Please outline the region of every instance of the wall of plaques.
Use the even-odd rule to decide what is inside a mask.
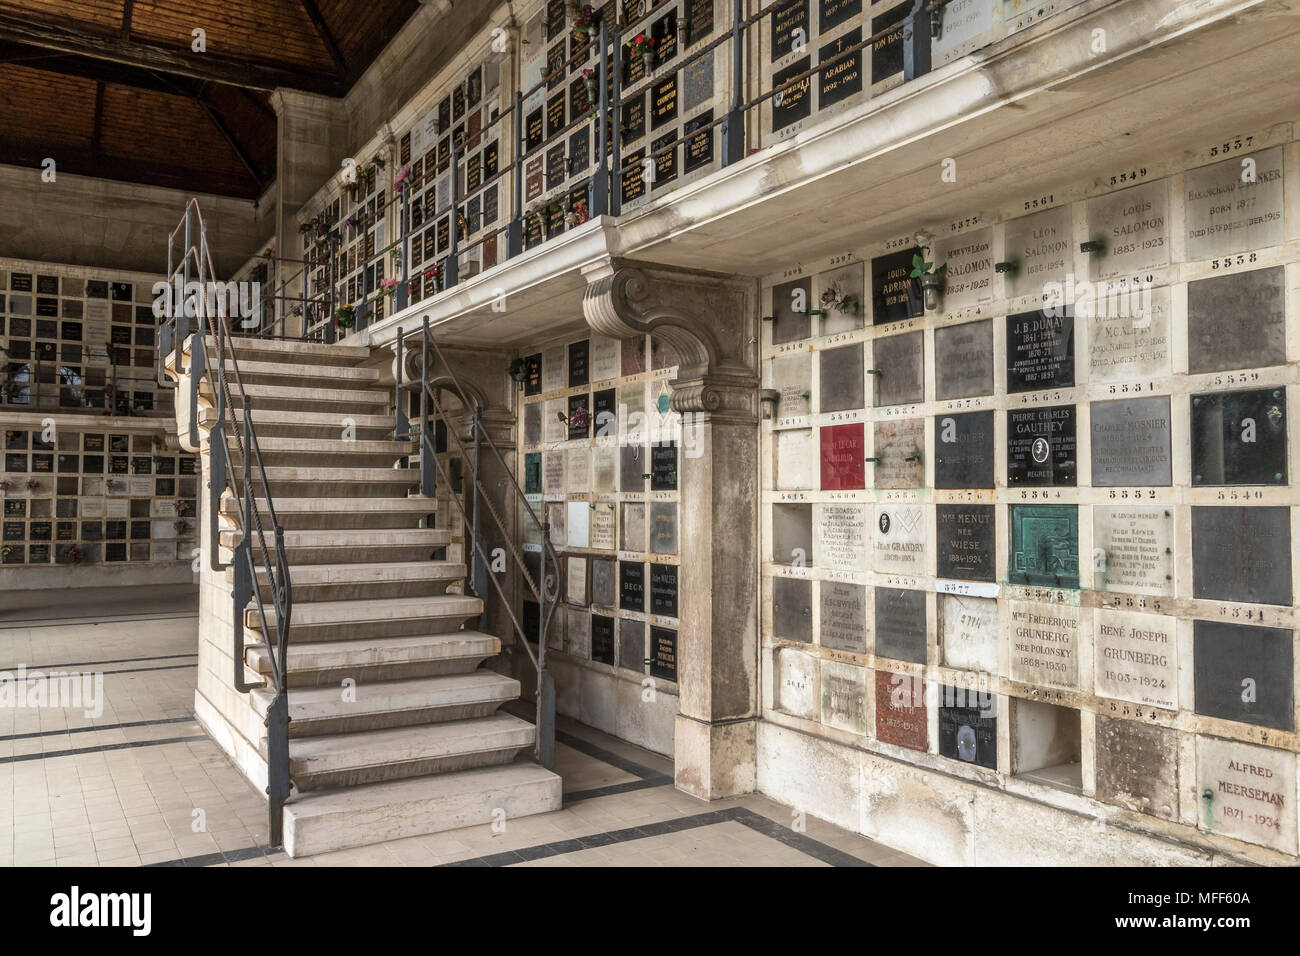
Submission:
[[[1079,810],[1078,796],[1131,811],[1138,825],[1174,837],[1193,829],[1293,855],[1297,853],[1296,563],[1292,558],[1300,499],[1290,455],[1300,340],[1300,228],[1285,199],[1300,185],[1300,150],[1288,124],[1208,144],[1190,159],[1109,171],[1093,180],[915,228],[936,234],[927,259],[947,267],[942,302],[927,312],[908,236],[769,275],[765,284],[764,386],[775,392],[763,429],[764,717],[845,744]]]
[[[679,457],[692,451],[691,435],[668,405],[677,359],[671,347],[648,336],[622,340],[577,334],[545,343],[523,355],[519,470],[528,502],[540,519],[549,523],[552,542],[560,558],[562,602],[549,632],[548,653],[575,666],[555,669],[560,711],[654,750],[671,753],[676,699],[679,588],[686,586],[679,562]],[[535,580],[541,562],[541,538],[535,524],[523,517],[523,550]],[[537,606],[525,587],[524,622],[531,633],[537,623]],[[616,681],[639,702],[634,706],[620,702]],[[658,705],[645,707],[645,685],[652,686]],[[608,708],[588,705],[592,699],[609,701]]]

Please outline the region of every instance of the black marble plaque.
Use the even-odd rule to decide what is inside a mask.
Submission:
[[[810,32],[809,13],[809,0],[788,0],[776,7],[771,16],[770,34],[771,38],[772,62],[777,61],[793,52],[797,52],[806,42]]]
[[[1292,602],[1292,569],[1289,507],[1283,506],[1192,506],[1193,597],[1203,599],[1290,606]]]
[[[678,146],[670,145],[676,137],[673,130],[653,141],[651,146],[654,163],[654,179],[652,185],[652,190],[661,188],[669,184],[677,178],[678,172]]]
[[[684,169],[686,173],[711,165],[714,157],[714,132],[712,127],[713,115],[711,110],[685,122],[684,131],[687,135],[697,133],[686,140]]]
[[[1007,464],[1009,485],[1075,486],[1077,482],[1077,447],[1075,406],[1070,405],[1007,411]]]
[[[582,340],[568,345],[568,384],[569,388],[587,385],[589,380],[589,340]]]
[[[651,96],[652,109],[651,116],[651,129],[657,129],[674,121],[678,114],[678,92],[677,74],[673,73],[661,81],[653,85]]]
[[[939,416],[935,420],[935,453],[934,476],[935,487],[939,489],[991,489],[995,486],[994,414],[992,410]]]
[[[620,450],[620,469],[619,490],[623,492],[632,492],[641,493],[645,491],[646,479],[649,475],[647,450],[643,446],[637,445],[621,445]]]
[[[678,609],[678,566],[669,564],[651,564],[651,600],[650,613],[668,617],[677,617]]]
[[[873,303],[873,324],[877,325],[893,321],[922,316],[924,311],[920,279],[911,277],[913,266],[913,256],[920,253],[920,249],[908,249],[873,258],[871,262],[872,295]]]
[[[823,580],[820,585],[820,644],[824,647],[861,654],[866,652],[865,589],[862,585]]]
[[[546,189],[552,189],[561,185],[567,177],[566,143],[563,139],[547,148],[546,153],[546,170],[545,175]]]
[[[804,278],[774,286],[772,292],[773,321],[772,340],[774,345],[804,339],[810,335],[809,303],[811,299],[811,278]]]
[[[3,540],[8,541],[23,541],[26,537],[26,523],[22,521],[3,521]]]
[[[875,654],[880,657],[917,663],[926,663],[926,595],[922,591],[876,587],[875,592]]]
[[[591,658],[593,662],[613,665],[615,661],[615,618],[594,614],[591,617]]]
[[[566,11],[566,0],[547,0],[545,11],[546,37],[548,42],[554,39],[564,32],[567,20]]]
[[[524,358],[524,393],[529,396],[540,394],[542,389],[541,381],[542,361],[542,353],[535,353]]]
[[[944,578],[991,582],[995,580],[995,505],[937,505],[936,522],[937,576]]]
[[[1022,392],[1053,388],[1071,387],[1075,384],[1074,353],[1074,322],[1071,308],[1057,310],[1065,314],[1055,315],[1042,311],[1020,313],[1007,316],[1007,392]]]
[[[592,417],[594,429],[594,436],[598,438],[614,436],[618,433],[618,415],[616,389],[611,388],[593,392]]]
[[[772,580],[773,602],[773,638],[784,640],[812,643],[811,581],[803,579],[778,577]]]
[[[1288,629],[1241,625],[1228,622],[1196,620],[1194,624],[1194,696],[1196,713],[1219,718],[1289,731],[1294,728],[1293,689],[1293,632]]]
[[[562,86],[565,79],[565,67],[567,45],[565,41],[561,41],[550,48],[547,54],[545,69],[547,76],[547,90],[553,90]]]
[[[819,89],[818,108],[823,109],[862,91],[863,83],[862,52],[859,50],[840,59],[824,68],[819,75]],[[825,63],[843,52],[861,42],[861,28],[857,28],[842,35],[819,49],[819,63]]]
[[[591,130],[585,126],[570,134],[568,141],[568,157],[569,171],[571,175],[577,175],[586,171],[591,164],[590,146]]]
[[[809,57],[805,56],[786,68],[775,72],[772,79],[773,87],[777,91],[771,100],[772,106],[772,130],[775,132],[808,118],[811,114],[811,78],[806,76],[798,80],[793,79],[810,69],[811,62]]]
[[[619,655],[618,666],[644,673],[646,653],[645,622],[623,618],[619,620],[618,626],[619,636]]]
[[[651,491],[669,491],[677,489],[678,483],[677,444],[673,442],[653,445],[650,450],[651,458]]]
[[[1090,411],[1091,446],[1091,485],[1098,487],[1144,485],[1167,486],[1172,483],[1170,399],[1166,396],[1132,399],[1092,403]]]
[[[643,137],[646,131],[645,93],[641,92],[622,103],[621,114],[622,127],[620,132],[625,146]]]
[[[688,17],[688,42],[692,44],[712,34],[714,27],[714,0],[687,0],[686,13]]]
[[[1280,387],[1193,395],[1191,399],[1191,457],[1192,485],[1283,485],[1287,483],[1286,412],[1286,389]]]
[[[1188,371],[1192,373],[1281,365],[1286,362],[1285,333],[1285,289],[1284,266],[1214,277],[1189,282],[1187,289],[1188,329]]]
[[[5,466],[7,472],[26,472],[28,469],[28,456],[25,454],[16,454],[10,453],[5,455]]]
[[[590,397],[589,393],[585,392],[568,396],[567,401],[568,414],[567,431],[568,440],[586,439],[590,437],[590,424],[591,420],[589,403]]]
[[[995,770],[997,765],[997,736],[995,699],[993,695],[968,690],[964,688],[940,685],[939,752],[942,756]]]
[[[566,124],[566,93],[562,91],[546,100],[546,134],[548,138],[557,134]]]
[[[652,626],[650,630],[650,661],[650,673],[652,677],[677,682],[677,632],[671,629]]]
[[[531,152],[541,146],[545,138],[544,111],[540,108],[527,116],[524,123],[525,131],[525,153]]]
[[[651,29],[651,36],[654,42],[656,65],[662,65],[672,59],[677,53],[677,16],[674,11],[655,22]]]
[[[619,607],[623,610],[645,612],[645,566],[643,562],[627,561],[619,561],[619,574],[620,590]]]
[[[483,225],[487,227],[495,223],[498,217],[498,186],[494,184],[484,191],[482,195],[483,207]],[[491,250],[494,248],[490,242],[487,249]]]
[[[646,195],[646,187],[644,166],[643,162],[647,151],[643,148],[625,155],[622,160],[621,189],[622,202],[627,203]]]
[[[871,60],[871,81],[873,85],[895,76],[903,71],[903,22],[911,7],[911,3],[905,2],[871,19],[871,32],[874,37],[888,30],[873,42]]]
[[[818,23],[820,32],[824,34],[828,31],[862,12],[862,0],[819,0],[819,10]]]

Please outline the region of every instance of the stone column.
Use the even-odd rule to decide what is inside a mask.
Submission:
[[[588,268],[584,310],[589,326],[598,333],[622,339],[648,332],[673,346],[681,358],[673,382],[672,408],[683,416],[679,471],[681,588],[679,593],[678,676],[681,708],[676,720],[674,751],[676,787],[706,800],[754,791],[756,780],[755,729],[759,711],[758,409],[757,285],[754,280],[611,260]]]

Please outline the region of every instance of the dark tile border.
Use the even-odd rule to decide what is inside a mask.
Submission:
[[[175,743],[206,741],[211,740],[206,734],[200,735],[128,742],[57,751],[51,751],[0,757],[0,765],[35,760],[41,760],[101,752],[157,746]]]
[[[63,729],[17,734],[6,736],[0,736],[0,742],[90,732],[171,724],[197,721],[193,715],[179,717],[167,718],[149,721],[140,721],[111,724],[82,726]]]
[[[278,857],[284,855],[282,851],[268,846],[254,846],[235,850],[223,851],[191,857],[145,864],[143,868],[184,867],[206,867],[224,863],[238,862],[259,857]]]
[[[562,796],[565,805],[599,797],[613,795],[673,784],[672,777],[659,771],[644,766],[627,757],[617,754],[587,740],[564,731],[556,729],[556,741],[570,748],[639,778],[637,782],[628,782],[566,793]]]
[[[135,663],[145,661],[155,661],[197,657],[195,653],[181,654],[155,655],[131,658],[42,665],[24,665],[28,671],[38,670],[47,671],[58,668],[89,667],[123,663]],[[0,667],[0,671],[16,671],[20,665],[16,664]]]

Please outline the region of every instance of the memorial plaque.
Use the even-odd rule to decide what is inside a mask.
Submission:
[[[945,757],[970,763],[992,770],[997,770],[997,713],[996,696],[991,693],[944,685],[939,687],[939,753]]]
[[[646,481],[646,465],[647,453],[645,448],[639,445],[621,445],[619,449],[620,459],[619,490],[625,492],[644,492]]]
[[[881,742],[921,751],[928,751],[928,719],[924,693],[924,682],[921,678],[877,669],[875,673],[876,735]]]
[[[775,356],[769,363],[771,387],[780,393],[775,416],[777,420],[799,418],[804,418],[810,413],[811,379],[811,361],[807,354],[802,352]]]
[[[646,133],[645,94],[643,90],[622,104],[622,125],[621,130],[622,140],[625,145],[634,142]]]
[[[953,0],[945,5],[941,34],[932,40],[932,63],[935,68],[953,61],[975,50],[1001,39],[1006,33],[1005,19],[1013,19],[1013,7],[1007,4],[995,5],[976,0]]]
[[[776,93],[771,99],[772,129],[774,133],[807,119],[811,114],[811,77],[805,76],[797,80],[793,79],[811,69],[811,59],[805,56],[783,69],[775,71],[772,76],[772,85]]]
[[[1065,307],[1016,314],[1007,316],[1007,392],[1023,392],[1054,388],[1072,387],[1075,383],[1074,356],[1074,324],[1072,308]]]
[[[995,580],[995,505],[938,505],[936,515],[937,576],[943,578],[991,582]]]
[[[927,626],[925,593],[920,591],[877,587],[875,591],[875,656],[925,664],[927,656],[926,638]]]
[[[1100,609],[1095,612],[1094,659],[1094,684],[1097,695],[1178,711],[1178,661],[1175,617]]]
[[[615,565],[614,559],[592,559],[591,566],[591,601],[593,605],[605,607],[614,607],[616,602]]]
[[[586,660],[590,658],[591,617],[589,613],[570,608],[566,613],[561,612],[565,624],[562,639],[562,648],[565,653],[579,660]],[[552,644],[548,640],[548,648]]]
[[[812,643],[811,581],[803,579],[778,577],[772,579],[773,609],[773,637],[777,639]]]
[[[564,503],[566,517],[564,523],[567,528],[567,532],[564,542],[568,547],[579,548],[587,548],[589,544],[590,513],[591,507],[587,501],[569,501]]]
[[[898,320],[922,316],[924,311],[920,279],[911,277],[914,256],[920,254],[920,249],[907,249],[871,259],[873,315],[873,324],[877,325]]]
[[[589,404],[591,394],[584,392],[579,394],[570,395],[567,400],[567,438],[571,440],[586,439],[590,437],[590,426],[591,418]]]
[[[1136,721],[1099,715],[1096,719],[1096,797],[1101,801],[1168,820],[1176,820],[1178,805],[1177,733],[1169,729]]]
[[[545,138],[544,111],[539,108],[527,116],[525,120],[525,153],[529,153],[541,146]]]
[[[590,341],[590,379],[594,384],[618,377],[619,373],[618,362],[618,343],[616,339],[600,336],[594,336]],[[613,407],[612,400],[610,405],[611,411]]]
[[[1290,508],[1283,506],[1224,506],[1194,507],[1192,513],[1193,597],[1204,599],[1289,606],[1292,602]]]
[[[622,202],[627,203],[640,198],[646,194],[646,187],[643,162],[647,152],[642,148],[626,155],[623,159],[621,178],[621,194]]]
[[[820,584],[820,645],[832,649],[860,654],[866,654],[865,588],[861,585],[824,580]]]
[[[990,395],[993,391],[993,330],[992,319],[935,329],[936,377],[936,399],[945,400]]]
[[[1010,676],[1012,680],[1028,684],[1076,689],[1079,683],[1078,652],[1082,613],[1078,606],[1063,604],[1041,604],[1011,601],[1008,605],[1010,618],[1008,631],[1010,642]]]
[[[1270,747],[1261,747],[1198,735],[1196,739],[1197,795],[1211,794],[1211,799],[1197,799],[1199,826],[1209,832],[1295,854],[1297,849],[1297,830],[1294,800],[1296,792],[1296,762],[1294,753]]]
[[[655,554],[676,554],[678,549],[678,533],[677,504],[673,502],[651,502],[649,516],[650,524],[650,551]]]
[[[623,610],[645,612],[645,566],[642,562],[626,561],[619,561],[620,600],[619,607]]]
[[[615,504],[610,502],[596,502],[591,516],[590,547],[599,550],[612,551],[616,549],[615,520]]]
[[[546,134],[547,138],[554,136],[566,125],[566,94],[563,90],[546,100]],[[562,155],[565,148],[561,141],[560,147]]]
[[[772,531],[772,559],[774,563],[803,567],[813,563],[811,514],[813,506],[808,504],[774,504],[771,509]]]
[[[647,70],[644,56],[634,54],[629,46],[623,48],[623,88],[631,87],[647,77]]]
[[[661,81],[653,85],[651,97],[652,106],[651,117],[651,130],[658,129],[676,119],[678,112],[678,97],[677,74],[673,72]]]
[[[1184,172],[1185,214],[1187,231],[1186,256],[1190,262],[1285,243],[1283,188],[1283,146],[1276,147],[1248,154],[1254,165],[1254,181],[1245,182],[1242,158],[1235,158]]]
[[[615,618],[592,614],[590,618],[590,656],[592,661],[613,666],[615,659]]]
[[[876,531],[874,541],[874,569],[880,573],[926,574],[925,516],[923,507],[919,505],[901,504],[877,505],[876,514]]]
[[[827,412],[864,408],[864,374],[863,345],[859,343],[849,346],[820,351],[819,377],[820,387],[820,411]],[[803,357],[790,356],[791,359]]]
[[[874,368],[874,406],[879,407],[924,401],[924,339],[921,330],[875,339],[872,344],[872,364]]]
[[[809,0],[788,0],[773,11],[771,22],[771,40],[772,62],[777,62],[783,57],[802,48],[810,32],[809,13]]]
[[[1133,505],[1114,507],[1093,506],[1094,585],[1097,589],[1160,596],[1173,595],[1173,512],[1166,507]]]
[[[992,228],[955,236],[935,243],[934,258],[936,268],[943,267],[945,280],[942,303],[944,311],[952,313],[994,299],[994,257],[992,251]]]
[[[549,393],[565,387],[566,363],[566,354],[564,346],[557,346],[545,350],[541,358],[542,380],[541,391]]]
[[[644,673],[646,665],[646,638],[644,622],[623,618],[618,621],[619,641],[619,666]]]
[[[570,494],[585,494],[590,490],[589,481],[589,449],[585,444],[577,447],[571,447],[566,450],[566,464],[567,480],[566,491]]]
[[[993,674],[997,672],[998,617],[996,599],[952,594],[938,594],[937,599],[939,631],[942,661],[945,666]]]
[[[546,148],[545,154],[546,169],[545,174],[545,189],[550,190],[561,186],[567,177],[566,143],[562,140]],[[547,211],[548,221],[548,235],[554,236],[563,231],[564,225],[562,215],[557,225],[548,205]]]
[[[1193,373],[1283,365],[1286,361],[1285,299],[1286,294],[1284,266],[1213,277],[1189,282],[1187,288],[1188,344],[1188,372]]]
[[[1281,628],[1248,626],[1226,622],[1196,620],[1194,624],[1194,649],[1193,654],[1195,710],[1198,714],[1289,731],[1294,728],[1293,683],[1293,631]]]
[[[26,537],[26,523],[22,521],[3,521],[3,541],[23,541]]]
[[[540,494],[542,490],[541,461],[541,453],[527,453],[525,457],[525,494]]]
[[[650,676],[673,682],[677,682],[677,632],[671,629],[652,626],[650,630],[651,652]]]
[[[590,141],[591,137],[590,130],[585,126],[569,134],[568,140],[568,168],[572,174],[581,174],[592,165]]]
[[[1041,296],[1049,283],[1065,283],[1072,270],[1073,256],[1073,233],[1071,208],[1068,204],[1009,221],[1005,228],[1005,258],[1015,263],[1017,267],[1004,277],[1008,297],[1015,298],[1028,295]]]
[[[1097,487],[1145,485],[1167,486],[1172,483],[1170,401],[1167,396],[1092,403],[1090,416],[1091,422],[1092,485]]]
[[[617,449],[612,446],[599,446],[592,449],[591,461],[592,465],[592,490],[599,494],[613,494],[616,490]]]
[[[1077,479],[1077,450],[1075,409],[1073,404],[1008,412],[1007,463],[1009,485],[1054,486],[1075,486]]]
[[[1091,275],[1093,279],[1132,275],[1163,267],[1169,263],[1168,214],[1168,184],[1166,180],[1158,180],[1094,198],[1087,203],[1089,239],[1103,242],[1103,251],[1091,257]]]
[[[812,489],[817,482],[818,452],[814,444],[811,429],[779,431],[775,433],[775,483],[778,490]]]
[[[629,438],[639,438],[643,435],[646,415],[645,396],[645,386],[639,383],[619,389],[619,400],[621,404],[620,415],[623,420],[622,430]],[[624,348],[624,356],[631,350]],[[642,471],[648,470],[642,467]]]
[[[627,551],[635,551],[640,552],[646,550],[646,505],[642,502],[623,502],[622,507],[622,530],[621,549]]]
[[[818,718],[820,710],[816,689],[817,659],[809,654],[790,647],[778,647],[773,650],[774,662],[773,692],[775,709],[795,716],[813,720]]]
[[[821,722],[827,726],[858,735],[868,735],[867,705],[868,673],[866,668],[835,661],[821,660],[820,667]]]
[[[821,427],[820,434],[821,486],[825,490],[864,489],[864,479],[865,450],[864,441],[864,426],[859,423]]]
[[[542,403],[535,402],[525,405],[524,412],[524,444],[536,444],[541,441],[542,429]]]
[[[818,108],[821,109],[842,101],[853,95],[861,92],[863,88],[862,50],[857,50],[831,64],[821,71],[818,77],[819,89]],[[847,50],[858,45],[862,39],[862,32],[860,27],[843,34],[828,44],[819,47],[818,64],[823,64]]]
[[[822,273],[818,277],[818,284],[821,291],[819,306],[823,313],[820,322],[820,333],[825,336],[862,328],[864,320],[864,263],[852,262],[838,268]]]
[[[655,615],[676,618],[678,614],[678,566],[669,564],[652,564],[650,568],[651,574],[650,613]]]
[[[1283,485],[1287,483],[1286,419],[1286,388],[1258,389],[1193,395],[1191,399],[1191,461],[1193,485]]]
[[[588,569],[588,562],[585,557],[575,556],[565,556],[565,599],[568,604],[579,606],[586,606],[589,602]]]
[[[651,491],[668,491],[677,490],[678,483],[677,462],[677,444],[672,442],[652,445],[650,450],[651,468]]]
[[[652,189],[658,189],[668,184],[677,178],[677,146],[671,145],[676,138],[675,131],[670,131],[666,134],[652,142],[652,149],[655,165],[655,172]]]
[[[683,109],[688,113],[696,107],[712,99],[714,83],[714,55],[710,53],[687,64],[683,70]]]
[[[562,450],[543,453],[543,493],[549,497],[562,497],[565,493],[565,454]]]
[[[684,171],[688,173],[710,166],[714,159],[714,134],[712,126],[713,118],[713,111],[707,111],[687,121],[684,125],[684,134],[698,133],[686,141]]]
[[[694,43],[707,37],[712,34],[714,27],[714,0],[690,0],[684,8],[684,12],[688,19],[688,43]]]
[[[866,570],[866,557],[868,509],[865,505],[842,503],[818,503],[812,506],[816,522],[816,536],[811,541],[813,565],[840,570]],[[808,506],[789,505],[785,506],[773,506],[773,521],[775,529],[777,507],[795,508]]]
[[[811,333],[809,312],[812,293],[810,278],[805,278],[774,286],[772,290],[773,325],[772,332],[772,344],[779,344],[806,339]]]
[[[899,419],[895,420],[877,421],[873,426],[873,457],[878,459],[873,465],[873,487],[880,489],[913,489],[922,487],[924,476],[923,452],[925,444],[924,419]]]
[[[1137,311],[1139,315],[1121,314],[1089,317],[1089,356],[1091,380],[1098,383],[1121,382],[1164,377],[1170,373],[1170,292],[1168,287],[1152,289],[1145,286],[1140,293],[1132,296],[1137,309],[1120,309],[1120,313]]]
[[[1008,582],[1036,586],[1079,588],[1078,531],[1077,505],[1010,505],[1012,527],[1009,554]]]
[[[994,413],[989,411],[938,416],[935,423],[935,446],[934,487],[940,489],[990,489],[994,487]]]

